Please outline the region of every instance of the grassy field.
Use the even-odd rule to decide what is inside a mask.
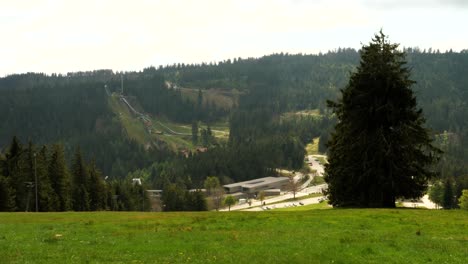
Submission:
[[[312,155],[319,154],[318,149],[318,148],[320,137],[317,137],[313,139],[313,142],[306,145],[306,151],[307,155]]]
[[[311,204],[302,206],[291,207],[275,209],[277,211],[307,211],[315,209],[332,209],[332,207],[330,207],[326,201],[323,201],[323,202],[315,204]]]
[[[142,122],[131,113],[127,106],[123,104],[120,100],[118,96],[114,95],[114,96],[109,97],[109,104],[113,112],[115,113],[126,132],[128,137],[143,145],[151,141],[150,137],[145,127]]]
[[[322,184],[326,183],[325,182],[324,178],[321,176],[315,176],[310,183],[309,186],[314,186]]]
[[[468,211],[458,211],[397,209],[389,210],[332,210],[247,212],[161,213],[129,213],[125,212],[71,213],[0,213],[0,263],[221,263],[465,263],[468,256]]]

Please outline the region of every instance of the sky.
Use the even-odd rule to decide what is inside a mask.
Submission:
[[[359,48],[370,41],[373,35],[381,29],[390,37],[390,41],[398,43],[405,47],[413,47],[460,51],[468,48],[468,0],[231,0],[15,0],[0,0],[0,76],[26,72],[59,73],[100,69],[111,69],[115,71],[139,71],[146,67],[182,63],[214,62],[240,57],[255,57],[282,52],[306,54],[324,52],[342,47]]]

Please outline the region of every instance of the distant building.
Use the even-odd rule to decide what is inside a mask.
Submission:
[[[147,193],[149,197],[160,197],[162,193],[162,190],[146,190]]]
[[[199,153],[202,153],[207,151],[209,149],[205,147],[198,147],[197,149],[196,147],[196,151]]]
[[[141,178],[133,178],[132,181],[133,185],[140,185],[141,187],[142,183]]]
[[[190,151],[186,149],[182,150],[181,151],[182,155],[186,158],[188,158],[190,155]]]
[[[240,193],[238,192],[249,194],[255,194],[260,191],[264,191],[273,189],[285,189],[289,182],[289,178],[285,177],[264,177],[266,178],[261,178],[248,181],[240,182],[231,184],[223,185],[226,192],[230,194],[235,193]],[[279,190],[275,190],[276,194]]]
[[[206,193],[206,189],[190,189],[189,192],[199,192]]]

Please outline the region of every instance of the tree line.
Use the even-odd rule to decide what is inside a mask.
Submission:
[[[97,167],[94,161],[86,162],[83,157],[80,148],[76,149],[71,162],[71,166],[68,165],[64,148],[62,144],[44,145],[40,147],[35,146],[31,141],[26,145],[21,144],[17,137],[13,137],[6,151],[0,154],[0,211],[33,211],[37,210],[41,212],[60,211],[136,210],[147,210],[150,206],[142,186],[133,184],[129,181],[115,180],[105,177]]]
[[[276,166],[297,169],[301,166],[304,145],[311,142],[311,138],[320,137],[319,149],[323,152],[336,118],[326,107],[326,99],[338,98],[340,89],[346,87],[349,78],[359,63],[359,52],[352,49],[340,49],[317,55],[291,54],[274,54],[258,58],[226,60],[222,62],[193,65],[176,64],[157,68],[150,67],[140,72],[124,72],[125,95],[138,101],[142,108],[154,115],[166,117],[173,120],[195,124],[200,120],[208,122],[228,116],[230,121],[230,137],[226,145],[211,143],[207,130],[194,140],[210,147],[207,152],[185,158],[173,153],[162,143],[146,148],[131,140],[126,136],[116,116],[109,110],[104,84],[112,91],[119,90],[121,73],[107,70],[71,73],[66,75],[22,74],[0,78],[0,118],[5,121],[0,124],[0,147],[6,152],[8,142],[14,134],[42,145],[61,141],[67,161],[73,158],[74,146],[80,145],[84,154],[95,158],[96,165],[103,173],[123,180],[127,174],[145,168],[152,174],[152,167],[163,168],[157,172],[163,176],[154,182],[156,187],[167,178],[195,188],[201,186],[205,177],[216,174],[223,183],[273,174]],[[468,67],[468,53],[421,51],[414,49],[406,49],[408,66],[416,83],[413,87],[418,97],[418,106],[422,108],[427,118],[427,126],[432,129],[431,135],[436,137],[436,143],[444,152],[436,169],[444,182],[448,179],[457,186],[468,173],[468,137],[466,91],[468,81],[463,73]],[[189,87],[202,90],[213,88],[236,89],[242,91],[238,104],[229,111],[201,104],[200,96],[194,100],[187,100],[175,86]],[[318,119],[302,117],[286,118],[284,113],[317,108],[322,117]],[[173,83],[174,87],[166,86],[166,81]]]

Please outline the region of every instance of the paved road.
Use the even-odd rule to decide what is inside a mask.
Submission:
[[[403,202],[403,206],[406,207],[412,207],[410,208],[419,207],[425,207],[429,209],[438,209],[437,205],[431,201],[429,199],[428,195],[424,195],[420,200],[420,202],[412,203],[414,202]]]
[[[317,157],[325,157],[326,159],[326,156],[322,155],[308,155],[308,158],[309,162],[312,162],[311,169],[317,171],[317,172],[319,176],[323,176],[324,172],[324,167],[314,158]]]
[[[328,185],[324,184],[321,184],[323,185],[312,186],[314,187],[309,187],[297,193],[296,194],[296,198],[299,198],[307,196],[312,193],[319,193]],[[293,198],[293,194],[288,192],[287,193],[285,192],[278,196],[272,197],[264,200],[265,204],[267,205],[273,203],[280,202],[289,199]],[[260,207],[262,204],[261,200],[251,199],[252,203],[251,206],[250,205],[246,203],[244,204],[231,206],[231,211],[248,209],[249,207]],[[221,211],[226,211],[229,209],[225,208],[220,210]]]
[[[309,174],[310,176],[308,180],[300,187],[301,191],[296,193],[296,198],[304,197],[312,193],[322,193],[322,189],[323,190],[327,188],[327,184],[323,184],[315,186],[307,187],[315,175]],[[322,155],[309,155],[307,160],[313,164],[309,166],[311,169],[317,171],[317,175],[314,177],[322,177],[324,172],[324,168],[320,163],[315,160],[314,156],[327,157]],[[239,205],[239,204],[231,206],[231,211],[248,209],[250,207],[258,207],[258,211],[262,209],[260,207],[262,204],[261,200],[251,199],[251,206],[247,203]],[[269,198],[264,200],[266,205],[290,199],[294,197],[292,193],[288,192],[282,192],[281,195]],[[295,175],[295,181],[302,179],[303,174],[297,172]],[[281,170],[281,172],[292,173],[288,171]],[[219,211],[226,211],[229,209],[225,208]],[[318,201],[319,198],[315,199],[311,201]]]
[[[278,203],[273,205],[265,205],[265,207],[267,207],[271,208],[271,210],[288,207],[296,205],[297,206],[302,206],[298,203],[300,202],[304,204],[305,205],[313,204],[317,204],[321,201],[319,200],[324,198],[322,195],[321,197],[317,197],[304,199],[291,202]],[[242,211],[264,211],[264,209],[260,206],[251,208],[249,208]]]

